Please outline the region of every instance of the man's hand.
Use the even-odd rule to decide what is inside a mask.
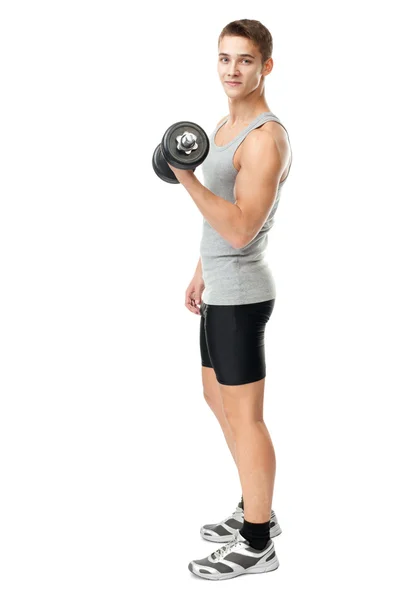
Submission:
[[[169,163],[167,162],[168,165],[175,175],[177,179],[181,184],[185,182],[190,179],[190,175],[194,175],[194,173],[192,170],[188,170],[180,169],[176,168]]]

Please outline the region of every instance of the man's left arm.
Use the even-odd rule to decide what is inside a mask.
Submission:
[[[175,169],[170,165],[180,183],[184,186],[205,218],[218,233],[235,248],[241,248],[248,244],[258,233],[267,219],[276,197],[278,184],[285,167],[283,157],[286,153],[285,148],[281,150],[269,132],[254,130],[246,139],[242,146],[240,161],[241,167],[237,175],[234,189],[235,205],[213,193],[199,182],[193,171]]]

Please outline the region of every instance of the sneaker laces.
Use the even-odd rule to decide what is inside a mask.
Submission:
[[[230,518],[242,517],[243,513],[243,510],[239,507],[237,507],[232,514],[227,520],[232,519]]]
[[[225,523],[230,520],[232,519],[237,520],[242,520],[243,516],[243,510],[239,507],[237,507],[231,515],[227,517],[223,523]]]
[[[231,540],[226,544],[212,554],[212,558],[221,559],[228,553],[229,553],[232,548],[235,544],[240,543],[238,539],[238,536],[239,530],[237,530],[232,540]]]

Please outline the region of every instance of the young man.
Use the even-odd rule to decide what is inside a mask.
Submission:
[[[201,533],[203,539],[228,543],[204,559],[190,561],[189,570],[196,575],[209,579],[226,579],[250,572],[259,573],[277,569],[279,564],[271,538],[281,533],[272,505],[276,465],[274,448],[263,418],[263,404],[266,370],[264,350],[264,330],[274,308],[276,291],[273,277],[264,256],[267,245],[267,235],[272,226],[282,187],[290,169],[291,150],[287,132],[278,119],[269,109],[265,97],[265,79],[273,69],[271,34],[260,22],[246,19],[229,23],[220,34],[218,45],[218,75],[228,99],[229,114],[219,122],[210,138],[210,152],[202,166],[205,182],[203,187],[192,171],[180,170],[170,166],[181,184],[185,187],[204,217],[199,264],[186,293],[186,306],[193,312],[201,315],[200,340],[204,396],[219,422],[238,469],[242,490],[241,501],[231,516],[217,524],[202,526]]]

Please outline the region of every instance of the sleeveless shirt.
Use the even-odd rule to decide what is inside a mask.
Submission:
[[[202,297],[203,303],[217,305],[234,305],[261,302],[275,298],[276,294],[275,282],[265,256],[268,240],[268,233],[273,225],[282,187],[288,176],[278,186],[275,200],[266,221],[254,239],[243,248],[236,249],[219,234],[204,218],[200,249],[202,276],[205,286]],[[236,177],[238,173],[233,164],[233,158],[236,150],[250,132],[268,121],[276,121],[284,127],[278,118],[271,112],[265,112],[260,114],[230,142],[222,146],[216,146],[214,139],[218,130],[226,123],[228,116],[219,124],[209,137],[210,145],[209,153],[202,165],[204,184],[211,192],[233,204],[235,203],[234,188]]]

